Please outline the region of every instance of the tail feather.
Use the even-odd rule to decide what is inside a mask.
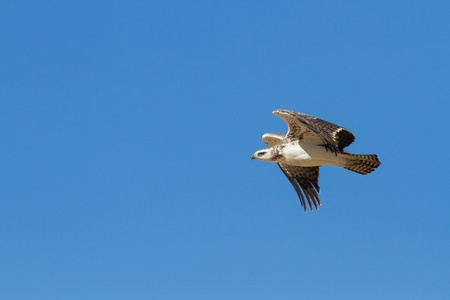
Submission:
[[[381,163],[377,155],[369,155],[349,154],[341,154],[340,156],[346,159],[346,161],[343,167],[349,170],[365,175],[372,172],[381,165]]]

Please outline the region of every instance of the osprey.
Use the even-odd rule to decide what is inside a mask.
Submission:
[[[343,149],[351,144],[355,139],[354,134],[342,127],[318,118],[305,114],[287,110],[279,109],[272,113],[282,118],[288,125],[288,131],[286,135],[282,134],[268,133],[264,134],[262,138],[269,148],[255,152],[251,158],[271,162],[276,162],[294,187],[300,199],[301,204],[305,211],[307,210],[305,196],[311,210],[313,210],[313,204],[317,210],[321,202],[318,194],[320,190],[318,183],[319,173],[319,167],[323,165],[333,165],[343,167],[349,170],[365,175],[375,170],[381,163],[376,155],[361,155],[351,154]]]

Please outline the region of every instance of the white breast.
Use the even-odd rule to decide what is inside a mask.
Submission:
[[[283,157],[279,161],[291,165],[303,166],[306,167],[319,166],[327,164],[334,164],[335,155],[329,151],[326,151],[325,147],[314,144],[306,143],[299,143],[298,141],[294,141],[289,143],[282,149],[281,153]]]

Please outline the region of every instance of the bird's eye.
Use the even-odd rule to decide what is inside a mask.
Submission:
[[[259,151],[258,156],[263,156],[266,152],[260,152]]]

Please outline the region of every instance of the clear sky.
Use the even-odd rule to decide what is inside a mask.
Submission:
[[[450,199],[449,195],[450,35],[450,5],[448,1],[1,1],[0,10],[0,299],[9,299],[318,299],[450,299]],[[348,128],[358,137],[348,150],[354,153],[378,154],[383,165],[367,177],[336,167],[322,167],[320,180],[322,205],[318,211],[304,213],[293,187],[275,164],[250,159],[251,154],[265,146],[260,137],[266,132],[285,133],[288,126],[271,111],[281,108],[307,113]]]

